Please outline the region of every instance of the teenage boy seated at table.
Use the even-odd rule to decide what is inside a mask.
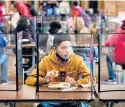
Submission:
[[[72,86],[80,86],[82,84],[88,84],[90,81],[90,72],[89,70],[80,56],[76,55],[72,50],[72,45],[70,41],[70,37],[67,35],[63,35],[59,34],[61,35],[55,36],[53,46],[54,46],[52,50],[50,52],[48,56],[46,56],[42,59],[41,60],[39,64],[39,80],[40,84],[47,83],[51,82],[56,81],[55,76],[59,77],[58,76],[58,72],[61,71],[65,71],[66,73],[70,72],[74,72],[71,75],[66,77],[65,82],[69,82],[71,85]],[[28,85],[36,85],[36,83],[37,77],[36,79],[37,74],[37,70],[35,69],[28,77],[25,82]],[[58,105],[60,107],[61,103],[55,102],[57,103],[49,102],[50,103],[45,102],[45,103],[40,104],[44,106],[41,107],[46,107],[46,103],[48,105],[52,105],[50,106],[55,107],[55,105]],[[82,78],[79,78],[79,76],[80,74]],[[74,107],[69,105],[68,105],[68,107]],[[57,72],[57,75],[54,75],[54,73],[56,74]],[[76,107],[76,106],[77,105],[73,106]]]

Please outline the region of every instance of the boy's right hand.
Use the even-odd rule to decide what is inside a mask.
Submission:
[[[52,81],[53,79],[53,77],[58,77],[58,71],[54,70],[52,70],[48,72],[47,73],[45,77],[45,82],[47,82],[47,83]]]

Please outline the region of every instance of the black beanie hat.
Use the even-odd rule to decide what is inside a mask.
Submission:
[[[54,21],[50,23],[50,29],[55,29],[56,28],[60,29],[61,27],[60,23],[55,21]]]
[[[63,34],[59,34],[58,36],[57,34],[54,38],[54,41],[53,46],[56,47],[59,45],[60,45],[61,42],[66,41],[70,41],[70,39],[69,35]]]

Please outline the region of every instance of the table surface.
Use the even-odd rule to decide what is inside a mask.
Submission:
[[[47,87],[49,86],[46,85],[41,86],[39,87],[39,91],[44,92],[62,92],[62,89],[58,89],[54,88],[52,89]],[[70,91],[77,92],[91,92],[91,88],[87,88],[77,87],[77,88]],[[68,92],[69,92],[69,91],[68,90]]]
[[[6,84],[0,84],[0,90],[16,90],[16,83],[8,83]]]
[[[58,89],[56,91],[56,89],[52,91],[52,89],[50,89],[47,87],[46,86],[40,87],[40,91],[42,92],[37,92],[36,94],[36,87],[34,86],[23,85],[20,89],[19,91],[0,91],[0,102],[5,102],[9,101],[8,102],[12,101],[16,102],[25,101],[36,101],[34,102],[39,101],[74,101],[72,100],[77,101],[77,100],[84,101],[91,101],[95,99],[94,94],[92,97],[90,88],[77,88],[76,90],[70,91],[62,91]],[[0,86],[3,87],[15,87],[11,84],[12,85],[7,84]]]
[[[105,92],[100,92],[98,93],[100,100],[105,101],[125,101],[125,90],[124,92],[125,88],[125,85],[101,85],[100,90]],[[116,91],[109,91],[111,90],[118,90]]]
[[[91,90],[90,88],[78,88],[74,90],[70,91],[61,91],[61,89],[49,89],[48,87],[44,86],[40,87],[40,92],[37,92],[36,94],[36,87],[34,86],[23,85],[20,89],[19,91],[0,91],[0,102],[15,101],[13,102],[28,101],[46,101],[91,101],[95,99],[94,95],[92,95]],[[103,101],[125,101],[125,91],[111,91],[107,92],[102,92],[96,93],[99,95],[99,99]],[[104,90],[112,89],[113,86],[113,89],[118,89],[118,87],[119,87],[124,90],[125,88],[125,86],[121,85],[118,86],[114,85],[103,85],[100,87]],[[0,87],[15,87],[15,85],[13,84],[3,84],[5,85],[0,85]],[[97,87],[96,88],[97,90]]]
[[[22,44],[22,47],[27,47],[28,48],[37,46],[35,44],[35,42],[31,42],[33,43]],[[7,46],[7,48],[15,48],[15,44],[8,43]]]
[[[19,91],[0,91],[0,102],[9,101],[16,101],[14,102],[19,101],[30,101],[35,100],[36,96],[36,90],[35,86],[33,86],[23,85],[20,89]],[[13,87],[12,85],[8,85],[8,87]],[[4,85],[3,87],[7,87],[6,85],[8,84]]]
[[[68,100],[73,101],[71,100],[77,101],[75,100],[86,101],[93,100],[96,98],[92,95],[91,94],[91,89],[89,88],[78,88],[74,90],[70,91],[63,91],[60,89],[49,89],[48,87],[44,86],[40,87],[39,86],[39,91],[41,91],[37,93],[37,99],[43,101],[41,100],[46,101],[50,101],[48,100],[54,101],[58,101],[56,100],[63,101],[70,101]]]

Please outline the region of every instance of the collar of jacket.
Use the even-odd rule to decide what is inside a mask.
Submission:
[[[56,53],[56,57],[63,63],[67,62],[69,58],[65,59],[61,57],[58,53]]]

